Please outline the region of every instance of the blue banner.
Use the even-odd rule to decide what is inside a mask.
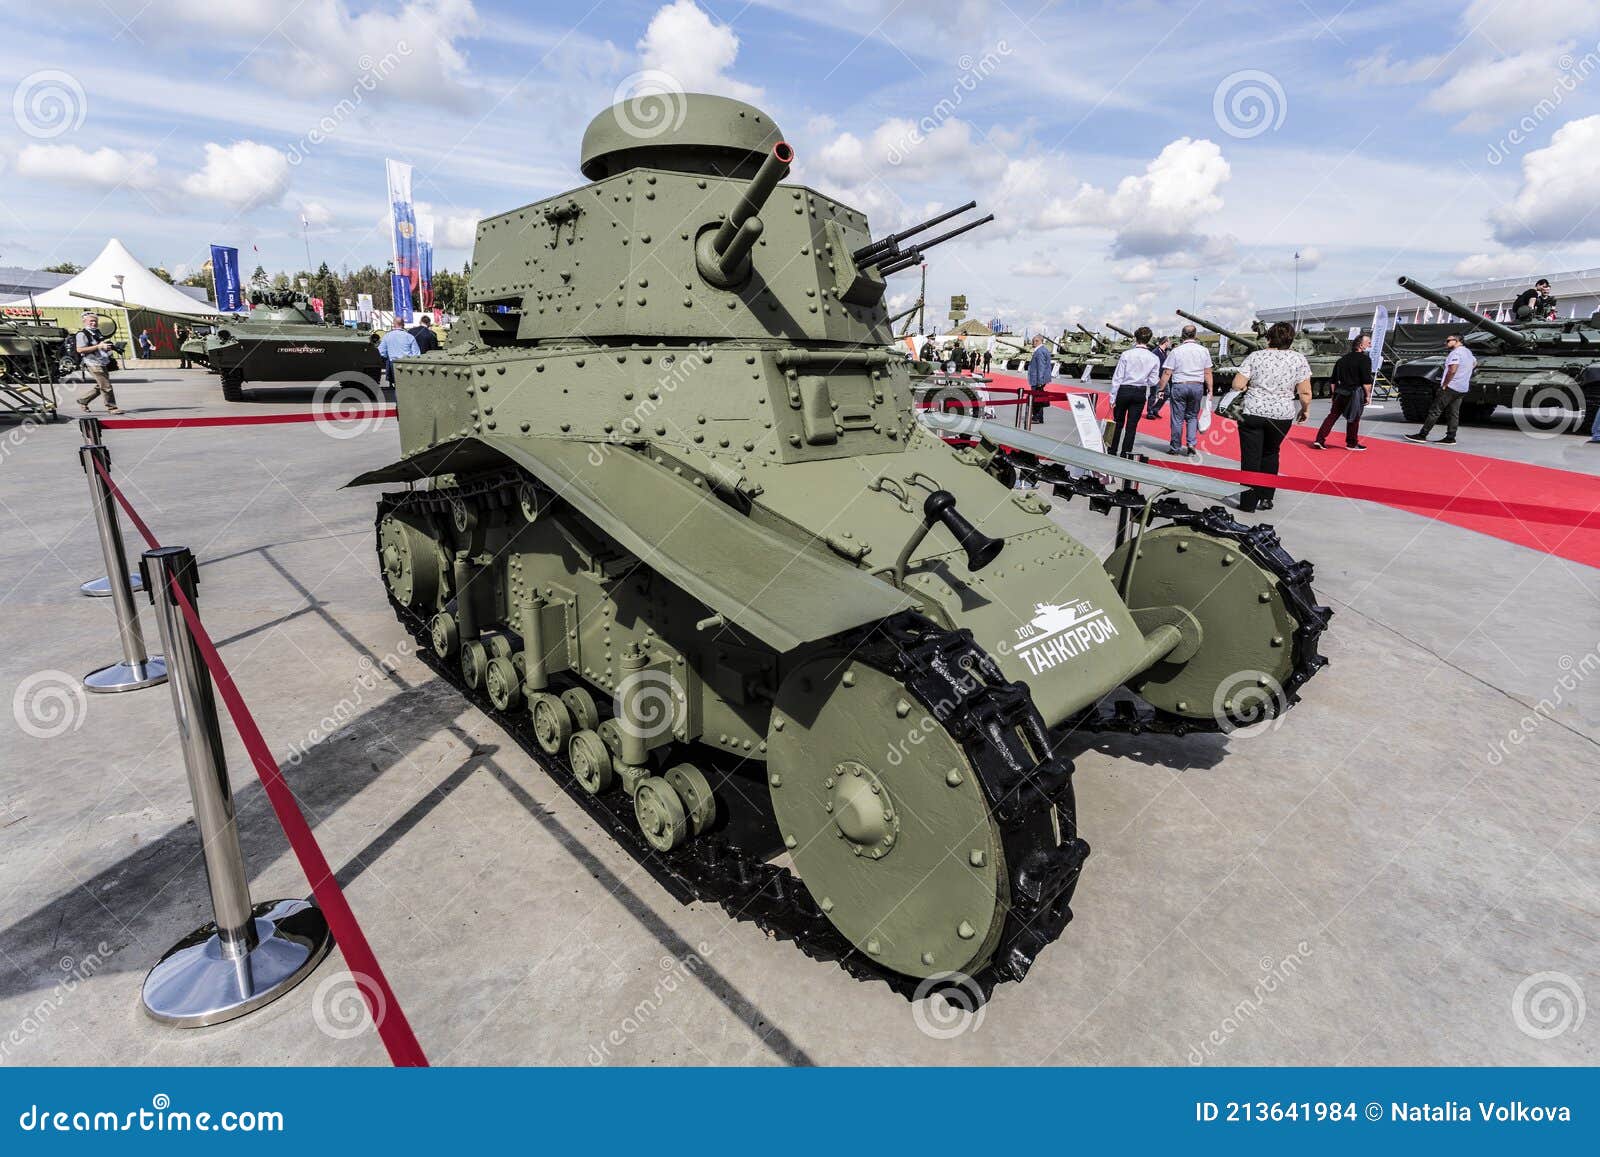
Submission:
[[[394,302],[395,315],[407,323],[412,321],[413,302],[418,298],[420,267],[415,209],[412,198],[412,165],[386,159],[386,176],[392,223],[392,255],[395,280],[404,279],[407,287],[404,297],[397,291]]]
[[[433,291],[432,286],[434,225],[432,216],[427,214],[418,214],[418,225],[419,291],[416,297],[416,302],[424,311],[431,311],[433,307]]]
[[[1600,1076],[1595,1069],[1359,1069],[1339,1068],[1135,1069],[627,1069],[234,1069],[215,1063],[224,1046],[210,1044],[230,1033],[229,1056],[252,1053],[247,1022],[193,1037],[174,1031],[170,1048],[207,1069],[0,1069],[0,1140],[7,1154],[147,1150],[163,1153],[259,1147],[410,1153],[458,1151],[486,1144],[524,1150],[721,1154],[751,1148],[766,1157],[814,1156],[845,1138],[881,1138],[891,1151],[1032,1154],[1171,1152],[1275,1155],[1415,1153],[1593,1153],[1600,1140]],[[663,1112],[682,1116],[664,1125]]]
[[[213,288],[218,310],[222,312],[243,312],[244,306],[239,266],[239,252],[237,248],[221,246],[214,244],[210,246],[213,279]]]
[[[403,321],[410,322],[412,318],[414,305],[411,290],[411,285],[408,279],[396,272],[391,276],[394,315]]]

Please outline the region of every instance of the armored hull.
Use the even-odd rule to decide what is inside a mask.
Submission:
[[[271,291],[253,294],[258,303],[248,319],[224,323],[202,339],[194,339],[184,348],[220,376],[224,397],[231,401],[242,400],[245,382],[298,382],[343,381],[375,389],[383,364],[376,347],[376,336],[323,323],[306,299],[290,293]]]
[[[905,989],[925,978],[1019,979],[1064,926],[1088,845],[1078,836],[1064,730],[1113,725],[1100,700],[1122,687],[1142,695],[1138,726],[1212,730],[1249,715],[1270,683],[1285,708],[1321,662],[1315,645],[1327,613],[1307,603],[1310,569],[1267,551],[1270,529],[1180,513],[1142,539],[1153,561],[1101,560],[1050,520],[1048,501],[998,480],[1010,467],[985,441],[956,451],[920,424],[907,360],[889,352],[882,249],[858,211],[804,187],[784,184],[790,151],[760,111],[719,97],[689,96],[677,126],[642,140],[632,105],[604,112],[584,135],[584,187],[481,223],[462,341],[396,367],[401,458],[357,484],[423,483],[380,499],[376,544],[391,603],[442,673],[517,735],[569,792],[679,896],[717,901],[812,952]],[[1247,665],[1250,692],[1231,688]]]

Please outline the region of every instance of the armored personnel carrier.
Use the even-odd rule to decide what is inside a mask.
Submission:
[[[212,331],[184,343],[183,352],[218,374],[225,401],[243,401],[245,382],[301,382],[342,381],[366,389],[375,389],[384,363],[376,348],[379,335],[325,323],[304,293],[294,290],[250,290],[250,315],[218,315],[208,318],[163,314],[188,324],[208,323]]]
[[[1501,405],[1532,413],[1532,421],[1541,429],[1588,433],[1600,412],[1600,314],[1583,320],[1525,321],[1507,325],[1479,315],[1456,300],[1405,276],[1397,284],[1466,323],[1463,340],[1478,360],[1460,409],[1463,422],[1485,422]],[[1401,362],[1394,371],[1394,383],[1405,419],[1423,422],[1442,378],[1445,355],[1441,354]]]
[[[1156,500],[1143,533],[1104,562],[1060,529],[1037,493],[1009,491],[999,447],[984,436],[958,452],[918,422],[907,364],[889,351],[883,275],[895,262],[858,209],[786,179],[793,154],[769,116],[738,100],[690,94],[671,123],[649,136],[636,101],[600,113],[583,134],[580,170],[591,183],[480,222],[465,312],[451,346],[396,366],[400,459],[351,483],[398,485],[378,501],[375,545],[391,604],[436,671],[519,739],[577,801],[679,898],[715,901],[819,957],[908,991],[925,978],[1019,979],[1063,927],[1088,848],[1076,827],[1068,728],[1218,729],[1287,707],[1313,672],[1326,612],[1311,599],[1311,568],[1284,555],[1271,529]]]

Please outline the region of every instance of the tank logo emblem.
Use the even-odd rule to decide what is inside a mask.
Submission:
[[[286,345],[278,347],[277,352],[285,354],[315,354],[325,352],[324,347],[311,345]]]
[[[1030,621],[1017,628],[1017,649],[1032,674],[1038,674],[1079,655],[1117,635],[1117,628],[1104,611],[1085,599],[1069,604],[1035,604],[1036,616]]]

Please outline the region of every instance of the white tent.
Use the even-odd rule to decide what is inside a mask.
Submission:
[[[74,296],[75,291],[114,302],[125,302],[129,308],[143,308],[192,317],[210,316],[215,313],[214,307],[190,297],[157,277],[114,237],[88,267],[62,284],[34,296],[34,303],[41,307],[95,308],[96,303]],[[119,274],[124,278],[120,291],[114,278]]]

